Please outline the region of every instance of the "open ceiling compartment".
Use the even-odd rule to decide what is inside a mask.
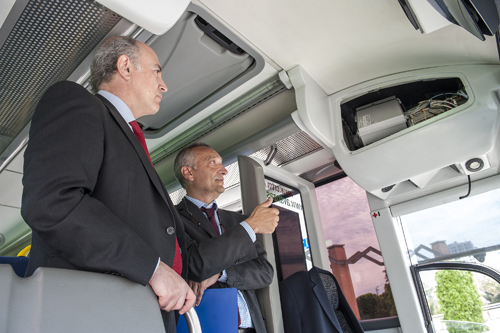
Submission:
[[[163,78],[168,88],[167,92],[163,94],[159,112],[139,119],[147,138],[156,138],[160,137],[190,118],[217,100],[259,73],[263,68],[265,64],[263,57],[249,45],[234,34],[204,9],[192,3],[185,13],[173,27],[163,35],[153,37],[149,43],[157,54],[163,71]]]

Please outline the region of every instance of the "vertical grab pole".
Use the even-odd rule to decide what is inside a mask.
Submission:
[[[199,318],[194,307],[184,314],[189,333],[202,333],[201,325],[199,319]]]

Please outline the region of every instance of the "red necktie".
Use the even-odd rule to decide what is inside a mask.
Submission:
[[[132,129],[134,134],[138,140],[144,150],[150,161],[152,165],[152,163],[146,143],[144,135],[140,127],[136,121],[135,120],[128,123],[132,126]],[[180,275],[181,275],[182,269],[182,259],[178,242],[176,237],[176,247],[174,260],[173,264],[172,269]]]
[[[214,207],[210,208],[203,207],[199,208],[207,215],[209,220],[217,235],[220,235],[220,231],[215,219],[215,209]]]
[[[146,143],[144,135],[140,127],[136,121],[135,120],[128,123],[131,125],[134,134],[138,140],[142,147],[146,153],[151,163],[152,163],[149,153]]]
[[[216,231],[217,235],[220,235],[220,230],[216,222],[215,217],[215,209],[213,205],[212,208],[201,207],[200,210],[202,211],[207,215],[210,222],[215,231]],[[241,324],[241,319],[239,311],[239,308],[238,310],[238,328]]]

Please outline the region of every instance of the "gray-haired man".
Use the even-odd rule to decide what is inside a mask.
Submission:
[[[145,44],[128,37],[114,37],[104,43],[97,52],[91,67],[91,85],[96,95],[91,94],[81,86],[71,82],[60,82],[50,87],[38,104],[32,122],[24,166],[22,215],[33,231],[32,248],[27,276],[40,266],[113,273],[144,285],[150,284],[158,298],[167,332],[175,332],[174,310],[184,313],[193,306],[196,297],[181,276],[187,276],[186,247],[183,226],[171,201],[150,160],[143,134],[135,119],[141,116],[156,113],[163,94],[167,88],[161,77],[161,67],[154,51]]]

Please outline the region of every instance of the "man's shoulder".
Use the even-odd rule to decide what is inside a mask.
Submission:
[[[183,198],[179,203],[175,205],[175,209],[181,214],[179,214],[182,220],[185,220],[187,217],[183,214],[189,214],[188,208],[187,207],[187,203],[185,197],[183,197]],[[194,209],[193,207],[192,209]]]
[[[63,93],[61,92],[76,94],[80,94],[86,96],[93,96],[89,91],[79,84],[71,81],[61,81],[54,83],[51,87],[50,86],[46,92],[47,93],[57,93],[55,92]]]
[[[72,110],[71,115],[75,122],[79,116],[83,116],[88,117],[89,114],[93,114],[97,115],[96,110],[100,109],[103,105],[97,97],[93,95],[82,86],[74,82],[68,81],[61,81],[54,84],[46,90],[44,94],[38,103],[32,121],[32,126],[43,118],[48,119],[66,114],[68,110]]]
[[[279,283],[280,288],[283,286],[288,285],[286,286],[294,285],[298,285],[296,284],[302,285],[311,279],[309,271],[298,271],[288,277],[280,282]]]
[[[179,203],[175,205],[175,208],[179,211],[183,210],[184,208],[185,210],[185,206],[184,202],[185,198],[184,196]]]
[[[51,103],[55,101],[76,101],[85,103],[85,102],[94,104],[98,103],[102,103],[96,96],[92,94],[85,88],[79,84],[69,81],[60,81],[55,83],[50,87],[46,91],[40,101],[42,103]]]

